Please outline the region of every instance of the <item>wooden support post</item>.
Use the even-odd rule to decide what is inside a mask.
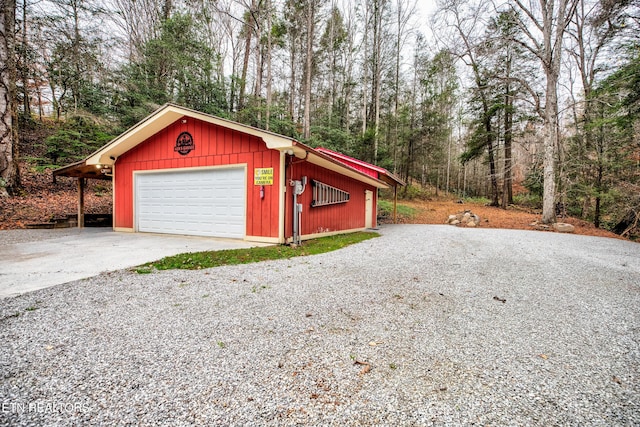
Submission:
[[[397,185],[398,184],[394,185],[394,196],[393,215],[393,221],[395,225],[397,222],[397,201],[398,197],[397,190]]]
[[[84,228],[84,198],[85,178],[79,177],[78,179],[78,183],[77,187],[78,191],[78,203],[77,224],[77,228]]]

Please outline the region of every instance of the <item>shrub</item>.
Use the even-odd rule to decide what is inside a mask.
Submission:
[[[45,140],[45,156],[50,159],[52,164],[56,165],[68,163],[80,160],[109,141],[113,137],[104,126],[91,116],[75,116],[68,119],[60,125],[57,131]]]

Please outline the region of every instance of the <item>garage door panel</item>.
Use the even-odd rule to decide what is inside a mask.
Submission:
[[[240,238],[245,237],[245,207],[246,181],[244,168],[170,172],[136,174],[136,218],[138,231]]]

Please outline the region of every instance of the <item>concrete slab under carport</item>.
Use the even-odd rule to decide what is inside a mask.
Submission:
[[[267,245],[258,243],[232,239],[158,234],[113,232],[111,228],[84,228],[82,229],[48,230],[18,230],[0,231],[0,298],[7,297],[97,275],[103,272],[128,268],[165,257],[182,253],[215,250],[247,248]]]

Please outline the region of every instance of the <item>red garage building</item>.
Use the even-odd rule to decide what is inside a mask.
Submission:
[[[84,160],[55,171],[54,175],[78,177],[79,182],[79,224],[82,224],[82,190],[86,178],[112,178],[114,191],[113,210],[113,226],[116,231],[146,232],[225,237],[272,243],[282,243],[376,227],[377,189],[401,186],[403,182],[384,169],[329,150],[312,148],[290,138],[171,104],[167,104]]]

